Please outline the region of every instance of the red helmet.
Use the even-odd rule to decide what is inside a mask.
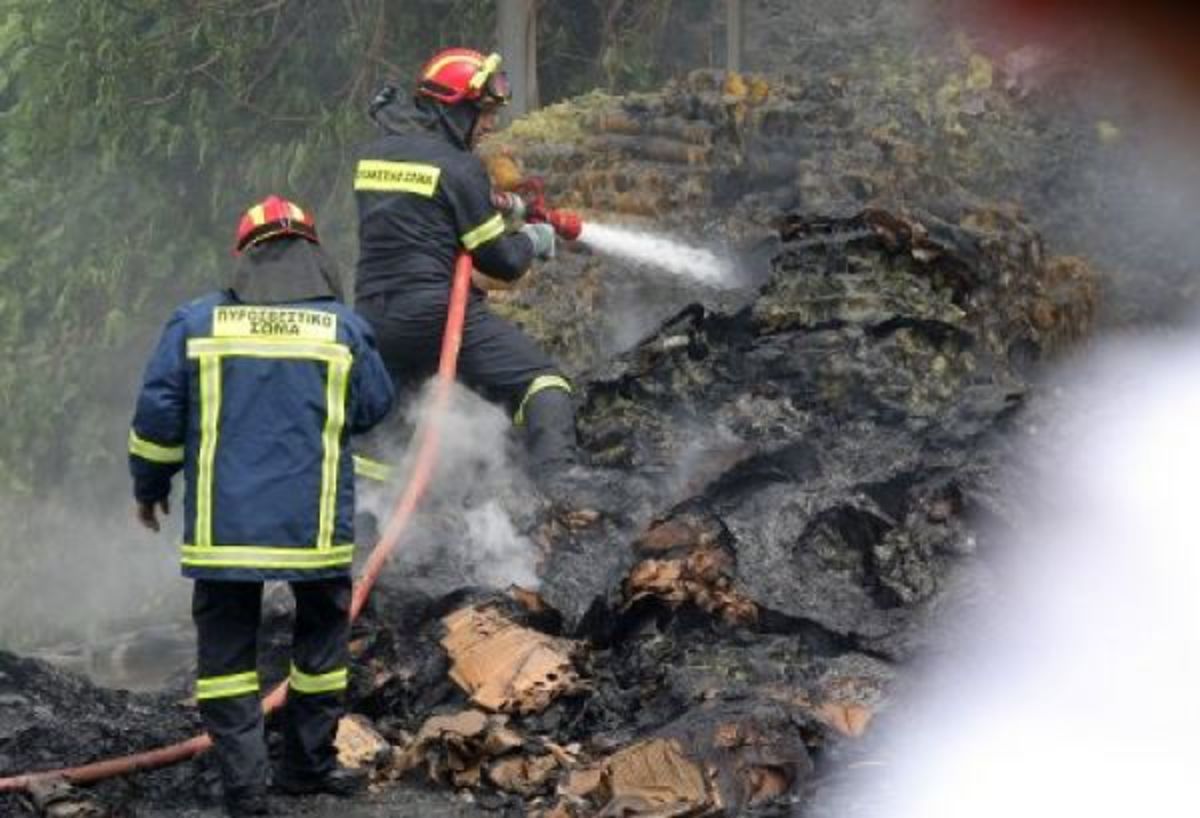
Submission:
[[[463,48],[450,48],[437,53],[421,70],[416,94],[431,98],[447,105],[454,105],[464,101],[500,105],[507,104],[511,97],[510,87],[505,73],[499,70],[502,60],[499,54],[494,53],[486,57],[476,51]]]
[[[311,215],[290,201],[275,195],[270,195],[261,202],[248,209],[242,217],[237,230],[235,249],[235,254],[239,254],[249,246],[283,235],[293,235],[302,237],[314,243],[319,243],[314,222]]]

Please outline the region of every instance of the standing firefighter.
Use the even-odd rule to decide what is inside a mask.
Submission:
[[[491,185],[482,161],[472,151],[494,127],[498,109],[509,101],[509,87],[498,55],[487,56],[464,48],[441,51],[423,68],[412,102],[388,85],[371,104],[371,115],[385,133],[367,148],[356,169],[355,188],[360,220],[360,251],[356,283],[356,308],[374,326],[386,364],[400,388],[409,388],[434,372],[446,317],[453,266],[458,252],[471,253],[476,269],[493,278],[509,282],[522,276],[534,258],[552,258],[557,240],[550,224],[527,224],[517,233],[506,232],[504,218],[493,206]],[[554,362],[517,327],[488,310],[483,292],[473,287],[467,308],[459,366],[461,380],[485,397],[506,406],[517,425],[524,427],[529,458],[540,474],[574,463],[576,456],[574,415],[568,382]]]
[[[333,265],[318,244],[313,219],[296,205],[273,195],[245,213],[237,232],[237,259],[230,288],[195,300],[174,312],[148,365],[130,433],[130,458],[138,520],[149,529],[159,531],[158,510],[167,513],[172,474],[182,468],[185,474],[183,574],[194,580],[193,616],[198,632],[197,700],[220,765],[230,815],[266,815],[268,769],[256,652],[264,580],[290,581],[296,605],[282,769],[275,783],[285,792],[353,793],[363,780],[337,766],[333,740],[347,684],[350,576],[353,547],[354,484],[348,435],[367,431],[384,417],[394,400],[392,386],[368,327],[340,301],[340,286]]]

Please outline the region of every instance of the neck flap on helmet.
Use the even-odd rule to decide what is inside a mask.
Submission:
[[[241,302],[255,304],[277,304],[327,298],[345,301],[340,272],[336,264],[321,246],[296,236],[282,236],[253,245],[239,256],[227,281],[227,286]]]
[[[480,106],[474,102],[466,101],[451,105],[446,105],[433,100],[418,97],[416,103],[419,108],[432,109],[443,131],[453,144],[464,150],[472,150],[472,142],[481,111]]]

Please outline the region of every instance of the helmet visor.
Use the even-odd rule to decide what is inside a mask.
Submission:
[[[482,103],[496,106],[507,105],[511,100],[511,87],[506,71],[497,71],[490,74],[483,85]]]

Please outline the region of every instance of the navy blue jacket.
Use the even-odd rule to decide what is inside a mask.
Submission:
[[[348,574],[353,554],[354,476],[348,435],[367,431],[385,417],[393,402],[393,388],[368,327],[350,308],[331,298],[265,306],[240,303],[229,290],[202,297],[177,310],[167,324],[146,371],[130,433],[130,462],[136,500],[149,504],[168,497],[172,475],[182,467],[185,475],[183,574],[193,578],[259,581],[317,579]]]
[[[533,243],[526,235],[506,232],[504,219],[492,204],[492,185],[481,159],[462,145],[445,121],[439,122],[431,110],[420,111],[398,101],[386,110],[398,109],[388,121],[387,132],[362,150],[355,174],[355,191],[359,217],[359,256],[356,273],[356,297],[361,299],[402,290],[408,297],[425,297],[430,292],[443,304],[449,291],[456,257],[462,250],[471,254],[475,268],[493,278],[510,282],[522,276],[533,260]]]

